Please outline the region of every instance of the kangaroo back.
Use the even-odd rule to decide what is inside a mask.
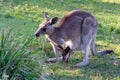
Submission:
[[[89,13],[82,11],[75,10],[73,11],[72,11],[65,15],[58,23],[56,27],[61,29],[61,32],[64,34],[65,40],[73,39],[81,35],[82,27],[83,24],[85,19],[89,17],[90,19],[91,17],[93,21],[90,22],[88,21],[87,20],[85,25],[87,25],[88,22],[89,25],[93,25],[94,23],[94,27],[97,27],[97,22],[93,16]],[[86,30],[85,32],[87,32]]]

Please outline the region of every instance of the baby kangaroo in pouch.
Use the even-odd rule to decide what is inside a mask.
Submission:
[[[96,48],[95,43],[96,39],[96,35],[98,28],[98,24],[96,20],[92,14],[84,11],[76,10],[74,10],[67,13],[67,14],[62,17],[60,21],[59,22],[57,17],[51,18],[49,16],[47,12],[46,12],[44,16],[45,20],[44,22],[39,25],[39,27],[35,33],[36,37],[40,37],[41,35],[45,35],[48,41],[49,41],[53,48],[53,50],[55,54],[55,59],[58,63],[59,62],[63,60],[67,61],[71,52],[75,50],[83,51],[84,52],[84,56],[82,62],[77,63],[74,67],[78,67],[87,65],[89,62],[89,49],[93,55],[101,55],[113,52],[113,50],[107,50],[96,52]],[[58,57],[58,53],[61,46],[62,48],[62,56],[64,57]],[[56,25],[55,25],[56,23],[58,24]],[[58,21],[58,23],[56,22]]]

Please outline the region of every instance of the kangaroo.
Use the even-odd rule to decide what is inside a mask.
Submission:
[[[84,51],[84,56],[83,61],[78,63],[75,65],[73,66],[76,67],[84,66],[88,64],[89,64],[89,48],[93,55],[102,55],[104,54],[113,52],[113,50],[106,50],[98,52],[97,53],[95,44],[96,38],[96,36],[98,28],[98,24],[96,20],[92,14],[84,11],[76,10],[72,10],[74,11],[71,11],[62,17],[61,19],[56,26],[53,24],[56,24],[58,20],[58,17],[55,17],[51,19],[50,18],[47,12],[45,13],[44,18],[45,16],[45,21],[39,25],[39,27],[35,33],[36,37],[40,37],[41,35],[45,35],[48,40],[52,46],[54,51],[57,62],[58,61],[62,60],[58,58],[58,49],[59,49],[58,45],[60,45],[64,47],[64,49],[68,47],[72,50],[76,50],[76,49],[80,51]]]

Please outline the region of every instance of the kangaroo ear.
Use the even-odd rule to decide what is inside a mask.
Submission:
[[[50,20],[51,25],[55,24],[58,20],[58,17],[55,17]]]
[[[50,19],[48,12],[45,12],[44,15],[46,21],[49,21]]]

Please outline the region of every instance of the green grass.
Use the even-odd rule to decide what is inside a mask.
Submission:
[[[37,57],[34,53],[37,51],[33,49],[32,48],[34,47],[30,47],[34,44],[30,41],[35,39],[31,39],[34,37],[28,37],[30,38],[26,39],[23,41],[16,40],[13,34],[12,33],[12,29],[7,29],[9,30],[3,29],[1,30],[0,43],[0,79],[7,80],[22,80],[20,79],[24,80],[29,79],[27,80],[34,79],[41,79],[42,74],[43,70],[42,65],[42,58],[41,60],[42,54],[41,57]]]
[[[19,51],[25,52],[26,50],[30,50],[28,55],[24,55],[19,57],[21,59],[25,58],[30,59],[31,59],[31,63],[27,62],[23,60],[19,62],[20,61],[16,62],[19,64],[13,65],[18,68],[21,63],[26,66],[31,70],[33,70],[30,75],[28,71],[26,77],[22,77],[29,80],[30,80],[32,76],[33,79],[38,79],[38,75],[41,75],[41,73],[40,69],[44,69],[46,70],[42,74],[42,78],[46,77],[49,80],[119,80],[120,78],[120,68],[119,70],[120,64],[120,22],[120,1],[118,0],[49,0],[51,1],[45,0],[1,0],[0,3],[0,35],[2,34],[3,28],[7,29],[12,26],[13,31],[12,29],[13,40],[11,41],[16,41],[20,44],[24,44],[24,43],[27,39],[29,43],[28,43]],[[39,23],[41,23],[44,19],[44,12],[48,12],[49,13],[51,17],[57,16],[60,18],[59,19],[66,13],[74,9],[75,9],[84,10],[92,13],[96,18],[99,24],[99,29],[98,29],[96,45],[97,45],[97,50],[111,49],[115,50],[113,54],[109,54],[102,57],[94,56],[90,55],[90,64],[87,66],[79,68],[80,69],[71,70],[71,66],[81,61],[82,61],[83,54],[78,52],[72,56],[71,55],[70,62],[67,64],[63,62],[62,63],[48,64],[41,68],[41,62],[49,57],[54,57],[54,52],[53,54],[52,48],[47,42],[46,44],[43,36],[39,39],[33,37],[34,33],[38,27]],[[11,70],[12,71],[14,72],[13,76],[14,80],[15,78],[14,74],[25,75],[24,72],[22,73],[16,73],[17,69],[15,70]],[[6,46],[9,50],[14,49],[14,47],[11,48]],[[1,72],[3,75],[5,69]],[[8,63],[5,63],[6,67],[10,67],[6,65]],[[0,74],[0,79],[4,78],[3,77],[2,78]],[[10,30],[6,30],[6,34],[8,31]],[[19,45],[15,46],[19,48]],[[23,71],[27,71],[27,70],[24,69]],[[1,38],[0,38],[1,41],[3,39]],[[9,72],[10,70],[6,70]],[[4,44],[6,44],[5,41]],[[35,63],[40,63],[38,64]]]

